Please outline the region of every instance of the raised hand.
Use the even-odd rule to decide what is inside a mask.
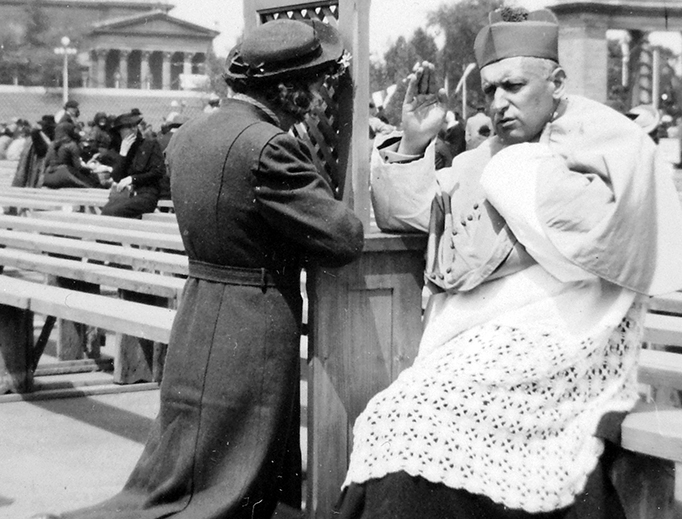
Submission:
[[[437,90],[434,64],[425,61],[416,66],[413,72],[408,78],[408,86],[402,110],[402,118],[403,136],[398,151],[405,154],[418,155],[422,154],[433,138],[437,135],[443,124],[447,110],[447,96],[444,89]]]
[[[130,133],[123,139],[120,148],[119,155],[126,157],[137,137],[137,133]]]

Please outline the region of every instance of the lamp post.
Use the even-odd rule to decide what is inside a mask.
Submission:
[[[455,92],[455,96],[461,88],[462,92],[462,117],[465,121],[467,117],[467,92],[466,81],[469,74],[473,71],[476,66],[476,63],[469,63],[466,67],[460,80],[457,86]]]
[[[76,54],[77,49],[69,46],[71,42],[68,36],[63,36],[60,41],[61,47],[54,48],[54,52],[59,55],[63,55],[63,68],[62,72],[63,90],[63,105],[68,101],[68,56]]]

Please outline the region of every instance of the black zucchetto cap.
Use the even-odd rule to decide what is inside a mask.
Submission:
[[[344,51],[340,36],[336,29],[325,23],[315,20],[304,20],[279,19],[258,26],[239,44],[229,53],[226,64],[226,78],[234,80],[245,80],[266,81],[285,78],[311,76],[334,66],[342,56]]]
[[[559,27],[557,18],[551,11],[544,9],[530,12],[524,11],[513,11],[508,9],[495,11],[489,14],[489,23],[479,31],[474,44],[476,59],[479,68],[504,59],[514,57],[534,57],[548,59],[558,63],[558,39]]]

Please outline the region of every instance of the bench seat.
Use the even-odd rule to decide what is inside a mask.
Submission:
[[[12,267],[94,284],[109,286],[146,294],[154,295],[179,301],[185,283],[185,279],[151,273],[117,268],[99,264],[54,257],[30,252],[4,248],[0,250],[0,265]]]
[[[35,252],[42,252],[70,256],[76,258],[86,258],[98,261],[127,265],[135,269],[144,269],[186,276],[188,272],[188,261],[186,256],[178,253],[170,253],[102,243],[71,238],[39,234],[15,230],[0,229],[0,244],[7,247]]]
[[[0,229],[14,229],[29,232],[35,232],[60,236],[69,236],[93,240],[152,248],[184,252],[184,245],[179,234],[171,234],[112,228],[104,229],[101,225],[83,224],[44,220],[39,218],[32,218],[3,215],[0,219]],[[99,218],[110,218],[101,216]]]
[[[128,301],[120,300],[106,296],[81,292],[37,283],[0,274],[0,304],[6,305],[40,314],[53,316],[108,330],[163,343],[169,343],[170,331],[176,310]]]

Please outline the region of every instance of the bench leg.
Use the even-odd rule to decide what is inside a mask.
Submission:
[[[32,367],[33,355],[33,315],[30,311],[0,304],[0,395],[9,392],[22,393],[31,391],[33,383],[33,371]]]
[[[114,384],[131,384],[141,382],[161,382],[163,368],[165,361],[166,345],[160,343],[123,334],[116,334],[115,339],[116,362],[114,368]],[[119,297],[126,300],[165,307],[169,304],[167,299],[123,290],[119,290]]]
[[[57,349],[55,356],[60,360],[78,360],[84,358],[86,351],[89,358],[97,358],[99,354],[100,337],[101,333],[98,329],[79,323],[62,319],[58,319],[57,326]],[[100,293],[98,285],[81,281],[73,280],[57,277],[50,277],[49,284],[79,291],[96,294]]]
[[[675,503],[674,507],[675,513],[674,515],[675,519],[679,519],[682,518],[682,463],[675,463]]]

